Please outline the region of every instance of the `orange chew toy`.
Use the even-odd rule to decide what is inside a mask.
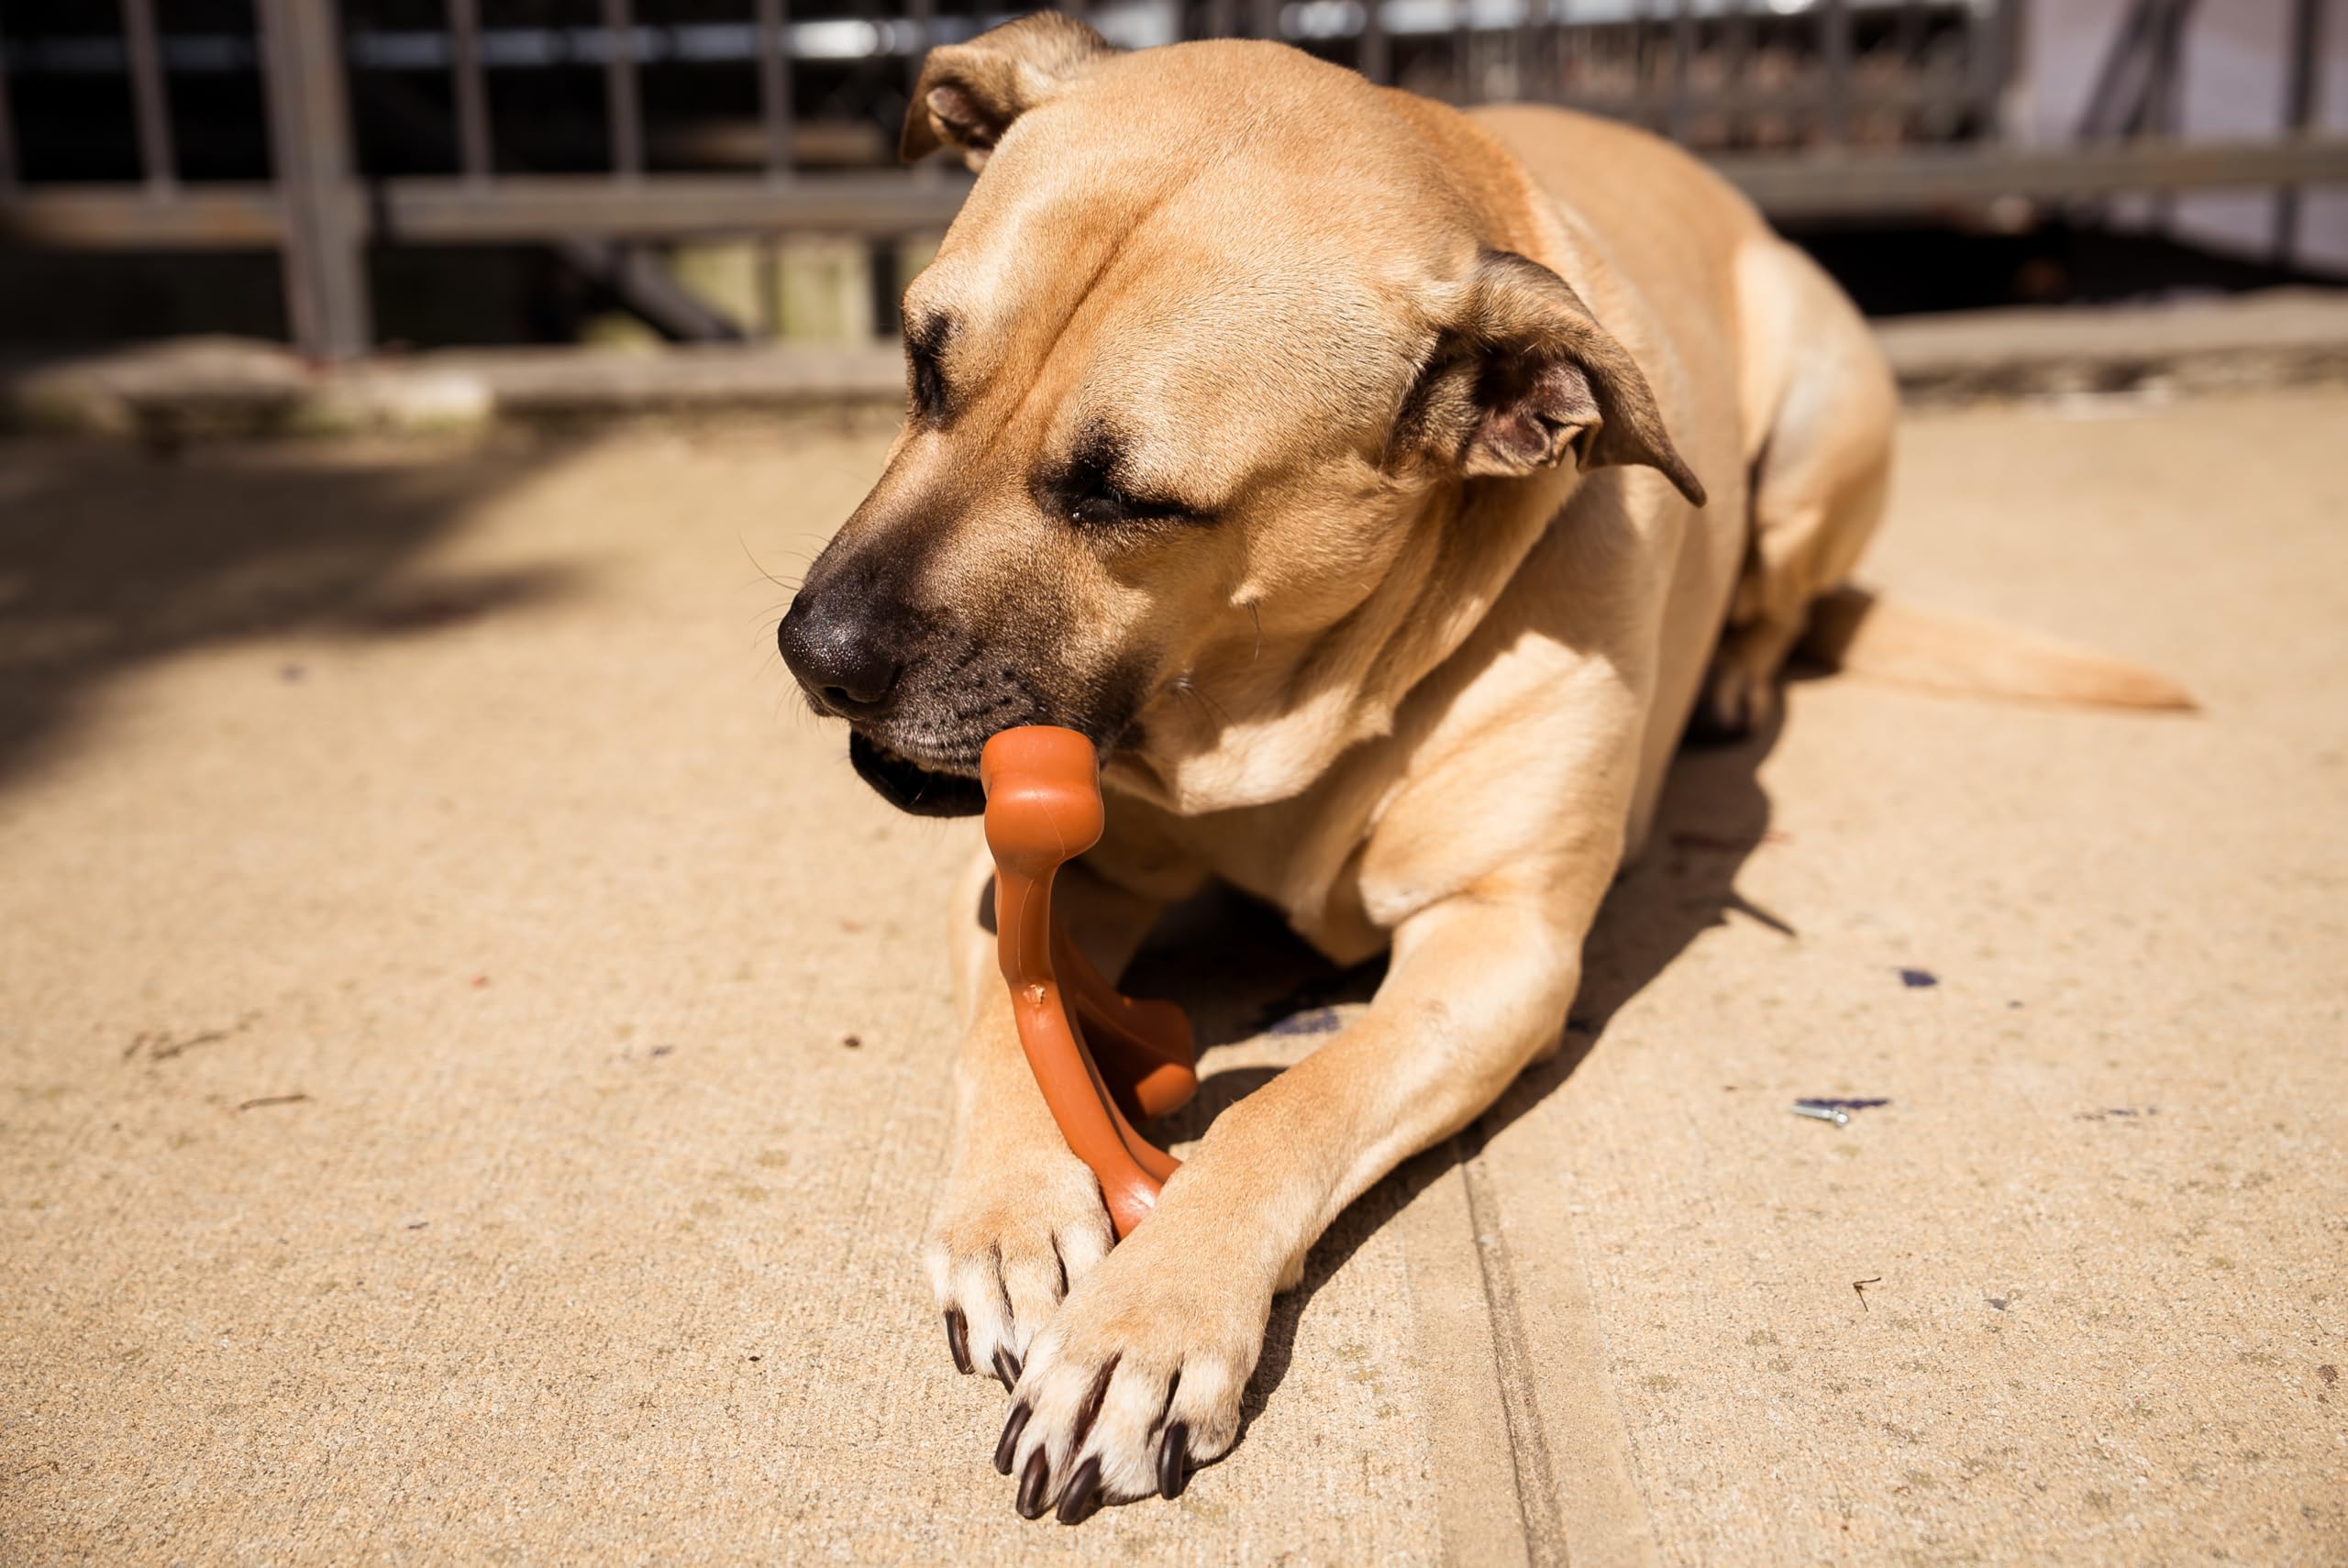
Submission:
[[[1024,1052],[1068,1146],[1098,1176],[1116,1235],[1122,1240],[1147,1216],[1178,1162],[1140,1137],[1132,1121],[1167,1113],[1186,1102],[1197,1088],[1191,1032],[1186,1014],[1175,1003],[1126,999],[1105,980],[1052,920],[1049,889],[1058,868],[1098,843],[1105,823],[1095,750],[1084,734],[1040,724],[1002,731],[987,742],[980,759],[987,841],[996,866],[995,894],[999,965],[1009,988]]]

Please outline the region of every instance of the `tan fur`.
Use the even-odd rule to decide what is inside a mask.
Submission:
[[[1448,110],[1267,43],[1199,43],[1129,56],[1096,52],[1057,20],[1018,23],[932,57],[907,132],[911,149],[943,141],[986,167],[935,264],[908,292],[908,323],[951,324],[936,365],[951,413],[915,412],[882,480],[809,581],[884,572],[917,624],[957,619],[990,628],[972,646],[1019,668],[1021,717],[1130,695],[1106,767],[1111,834],[1070,881],[1082,928],[1112,973],[1163,902],[1218,878],[1266,900],[1339,962],[1391,948],[1390,974],[1358,1022],[1213,1122],[1143,1227],[1113,1252],[1096,1189],[1061,1143],[1024,1067],[979,914],[986,867],[975,864],[951,911],[965,1019],[955,1160],[927,1248],[938,1300],[1030,1412],[1011,1459],[1050,1495],[1090,1460],[1108,1497],[1153,1490],[1166,1443],[1199,1462],[1232,1443],[1271,1299],[1334,1216],[1397,1162],[1468,1124],[1528,1062],[1555,1047],[1578,982],[1582,941],[1619,864],[1645,836],[1675,741],[1705,690],[1722,721],[1755,721],[1811,602],[1841,582],[1875,524],[1888,465],[1894,389],[1862,323],[1834,287],[1698,162],[1643,132],[1553,109]],[[1092,431],[1114,427],[1132,480],[1213,522],[1091,529],[1054,515],[1054,481]],[[906,720],[873,731],[897,756],[956,770],[966,741]]]
[[[2190,712],[2198,706],[2188,692],[2163,675],[2076,645],[1968,617],[1887,600],[1857,588],[1844,587],[1822,596],[1813,605],[1800,647],[1803,654],[1831,668],[1934,690],[2129,709]]]

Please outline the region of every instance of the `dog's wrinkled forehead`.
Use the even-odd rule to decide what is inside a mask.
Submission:
[[[1292,441],[1314,430],[1340,439],[1367,415],[1388,410],[1425,345],[1413,305],[1423,276],[1445,264],[1453,236],[1409,218],[1407,204],[1350,179],[1345,203],[1330,202],[1322,150],[1284,131],[1199,126],[1121,97],[1113,74],[1024,116],[1003,139],[937,258],[908,292],[905,314],[919,404],[928,390],[947,420],[1004,402],[1047,421],[1064,443],[1103,425],[1135,447],[1179,446],[1187,464],[1245,468],[1266,440]]]

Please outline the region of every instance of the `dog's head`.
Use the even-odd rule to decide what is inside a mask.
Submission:
[[[879,484],[812,568],[779,634],[786,659],[818,711],[848,719],[858,772],[899,807],[933,815],[978,811],[977,760],[985,739],[1009,725],[1048,722],[1085,732],[1102,749],[1112,780],[1188,811],[1293,791],[1353,734],[1345,698],[1378,681],[1469,541],[1454,536],[1468,489],[1613,463],[1651,464],[1700,504],[1637,368],[1556,274],[1501,247],[1479,171],[1454,169],[1423,130],[1432,109],[1278,45],[1213,42],[1123,55],[1080,23],[1042,13],[929,56],[903,137],[908,158],[947,146],[984,171],[936,259],[906,293],[909,413]],[[1235,748],[1260,760],[1216,773],[1186,765]]]

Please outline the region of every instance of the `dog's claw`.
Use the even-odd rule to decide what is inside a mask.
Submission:
[[[1036,1520],[1045,1510],[1049,1474],[1048,1460],[1044,1450],[1039,1446],[1031,1455],[1024,1470],[1016,1496],[1016,1509],[1024,1519]]]
[[[1010,1475],[1019,1440],[1032,1414],[1031,1407],[1024,1400],[1013,1404],[994,1452],[994,1464],[1000,1474]]]
[[[1236,1441],[1244,1398],[1271,1303],[1272,1280],[1267,1269],[1246,1289],[1228,1290],[1229,1281],[1246,1278],[1246,1261],[1219,1253],[1212,1231],[1204,1242],[1187,1235],[1180,1206],[1165,1208],[1117,1247],[1064,1302],[1050,1325],[1026,1344],[1015,1402],[1033,1413],[1010,1443],[1015,1466],[1032,1466],[1035,1454],[1048,1455],[1051,1486],[1031,1468],[1020,1502],[1030,1518],[1048,1488],[1064,1522],[1084,1519],[1102,1508],[1157,1494],[1170,1499],[1182,1496],[1191,1470],[1222,1455]],[[1168,1186],[1170,1205],[1184,1192],[1180,1176]]]
[[[1185,1486],[1188,1474],[1187,1454],[1189,1433],[1187,1423],[1177,1420],[1167,1428],[1158,1460],[1157,1472],[1158,1489],[1162,1497],[1169,1501],[1179,1498]]]
[[[1070,1479],[1061,1497],[1057,1517],[1061,1525],[1080,1524],[1098,1509],[1100,1498],[1100,1460],[1095,1456],[1087,1458]]]
[[[1094,1176],[1068,1152],[1047,1120],[1036,1139],[1049,1138],[1052,1147],[1031,1146],[983,1130],[971,1133],[994,1152],[955,1174],[924,1246],[924,1261],[934,1293],[934,1310],[949,1313],[948,1334],[963,1371],[975,1366],[1010,1385],[1013,1394],[1033,1363],[1032,1340],[1047,1325],[1068,1289],[1106,1256],[1113,1237]]]

